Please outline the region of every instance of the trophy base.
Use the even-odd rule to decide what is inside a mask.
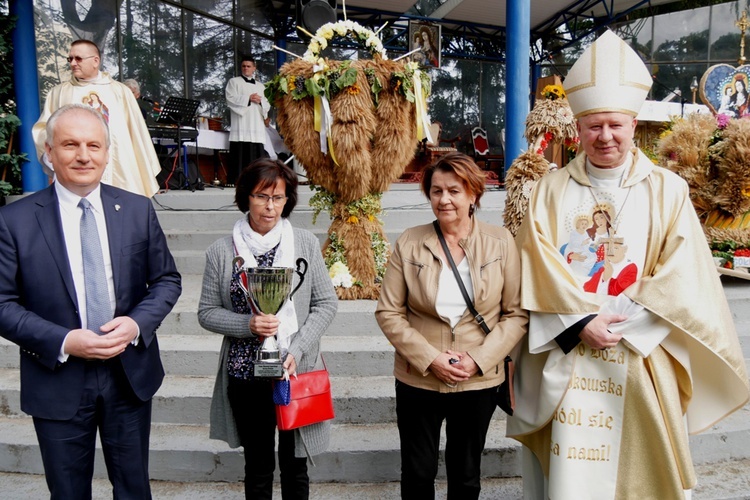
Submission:
[[[274,362],[270,363],[266,362],[255,362],[253,365],[253,376],[257,378],[281,378],[283,375],[283,364],[280,362]]]

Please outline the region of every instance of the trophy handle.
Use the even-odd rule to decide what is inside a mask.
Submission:
[[[240,287],[247,297],[250,297],[250,295],[247,284],[247,277],[243,271],[244,260],[241,256],[236,256],[232,262],[234,271],[239,273],[238,283]]]
[[[296,262],[297,269],[295,271],[300,278],[300,281],[290,294],[288,299],[291,299],[294,294],[302,284],[308,268],[308,262],[303,258],[298,258]]]

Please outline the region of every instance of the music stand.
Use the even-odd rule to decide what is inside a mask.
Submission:
[[[189,178],[186,158],[182,159],[182,148],[181,127],[184,125],[192,125],[194,129],[195,117],[201,101],[171,96],[170,96],[162,106],[160,113],[156,120],[159,123],[173,124],[177,126],[177,163],[182,164],[185,176],[185,186],[189,188]]]

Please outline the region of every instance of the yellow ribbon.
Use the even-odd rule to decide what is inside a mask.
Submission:
[[[321,125],[322,105],[320,96],[315,95],[314,98],[314,129],[317,133],[321,131]]]
[[[339,165],[336,159],[334,152],[333,144],[331,134],[329,129],[329,133],[327,137],[328,145],[329,150],[331,158],[336,166],[340,166]]]
[[[329,154],[335,165],[339,165],[335,157],[332,139],[331,124],[332,126],[332,116],[328,102],[325,96],[314,96],[314,130],[320,134],[320,150],[325,154]]]

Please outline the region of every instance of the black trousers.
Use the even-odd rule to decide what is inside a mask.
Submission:
[[[402,469],[401,476],[401,498],[411,500],[432,500],[435,496],[435,480],[438,470],[439,440],[442,421],[446,421],[446,438],[445,459],[448,489],[447,500],[465,500],[478,499],[481,488],[480,481],[480,466],[489,424],[495,409],[495,388],[444,394],[438,392],[414,388],[396,380],[397,422],[400,436]]]
[[[246,381],[229,376],[228,395],[233,414],[244,450],[245,462],[245,499],[268,500],[272,498],[275,463],[275,445],[276,421],[275,406],[272,399],[272,386],[270,380]],[[307,500],[309,496],[309,478],[307,472],[307,459],[294,457],[294,431],[279,431],[279,447],[278,452],[282,498],[286,500]]]
[[[79,409],[72,419],[63,421],[33,418],[40,447],[47,484],[50,490],[52,500],[91,499],[96,439],[98,429],[109,479],[113,486],[113,499],[151,499],[148,471],[149,443],[151,416],[151,400],[142,403],[134,394],[127,380],[119,359],[86,362],[84,391]]]
[[[236,184],[238,179],[239,175],[245,167],[257,159],[266,156],[264,148],[262,143],[232,141],[230,144],[230,161],[227,167],[227,184]]]

